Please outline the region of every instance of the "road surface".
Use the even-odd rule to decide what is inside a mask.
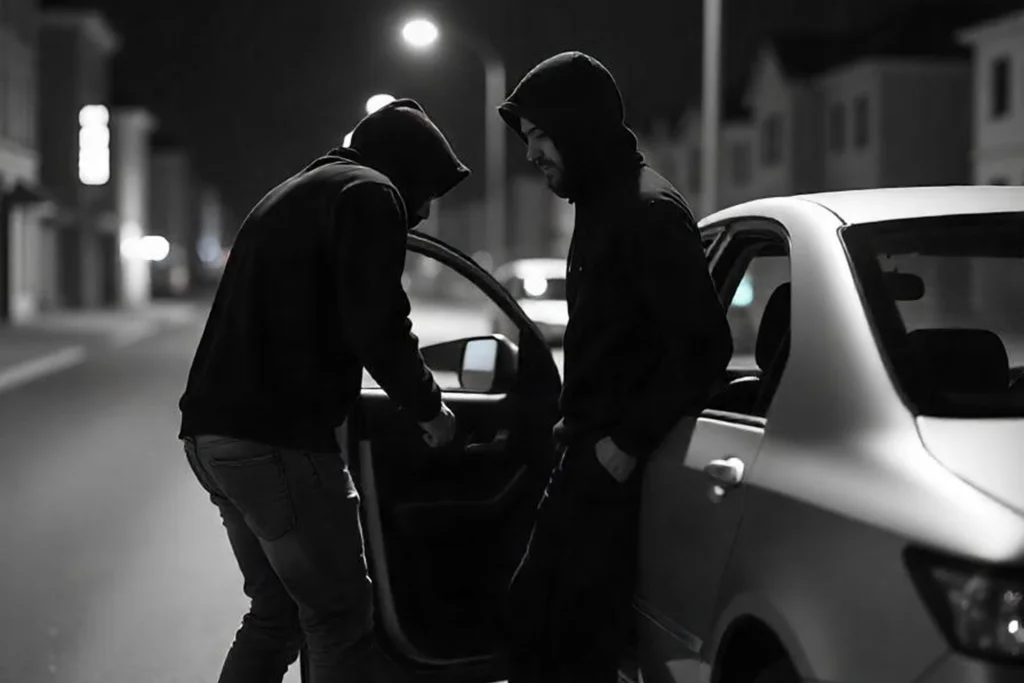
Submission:
[[[119,348],[94,353],[83,363],[0,394],[0,537],[3,549],[0,569],[0,683],[213,683],[247,602],[217,512],[193,478],[176,437],[178,414],[176,405],[200,331],[201,320]],[[451,339],[453,326],[470,334],[489,332],[485,323],[470,316],[457,318],[428,311],[413,323],[424,341]],[[285,682],[299,683],[296,665]]]

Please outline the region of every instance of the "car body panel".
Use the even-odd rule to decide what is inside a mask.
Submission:
[[[646,463],[641,508],[639,579],[633,605],[640,616],[640,658],[646,680],[656,683],[666,679],[669,669],[693,658],[713,628],[716,588],[728,564],[732,543],[743,515],[745,491],[742,487],[725,490],[704,470],[713,462],[733,458],[741,461],[746,472],[753,466],[763,435],[763,425],[745,424],[720,416],[683,419]]]
[[[1024,515],[1024,419],[992,419],[978,420],[919,417],[917,423],[925,447],[945,466],[968,482],[987,492],[1006,505]]]

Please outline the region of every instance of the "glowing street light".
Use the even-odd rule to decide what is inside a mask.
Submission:
[[[390,103],[395,101],[396,98],[388,94],[377,94],[368,98],[365,106],[367,115],[372,114]]]
[[[155,262],[164,261],[170,253],[170,243],[166,238],[156,235],[147,235],[142,237],[128,238],[121,243],[121,254],[127,258]]]
[[[425,48],[430,46],[437,41],[439,34],[439,29],[434,23],[426,19],[420,18],[409,21],[405,24],[402,30],[403,39],[411,46],[417,48]]]
[[[86,185],[98,186],[105,185],[110,179],[110,143],[111,137],[109,127],[110,116],[108,108],[103,105],[87,105],[81,108],[79,115],[79,155],[78,166],[80,182]]]

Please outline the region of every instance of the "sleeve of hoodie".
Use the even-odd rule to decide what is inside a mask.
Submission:
[[[724,372],[732,355],[732,337],[725,313],[712,280],[697,227],[689,211],[668,201],[653,201],[644,208],[638,228],[630,232],[632,258],[629,265],[636,283],[640,306],[654,328],[655,347],[648,352],[659,354],[639,392],[624,403],[629,407],[611,436],[616,445],[630,455],[645,460],[683,416],[703,409],[712,388]]]
[[[406,255],[406,221],[397,197],[390,187],[378,183],[366,182],[344,190],[336,213],[338,241],[338,300],[350,343],[363,365],[384,391],[418,422],[430,421],[440,413],[441,393],[419,350],[419,341],[412,331],[410,302],[402,284]]]

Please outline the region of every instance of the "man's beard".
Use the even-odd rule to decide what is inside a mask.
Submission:
[[[549,188],[553,193],[562,198],[566,197],[565,190],[565,170],[559,169],[552,165],[538,165],[538,168],[544,176],[546,183]],[[546,169],[550,169],[552,172],[546,172]]]

